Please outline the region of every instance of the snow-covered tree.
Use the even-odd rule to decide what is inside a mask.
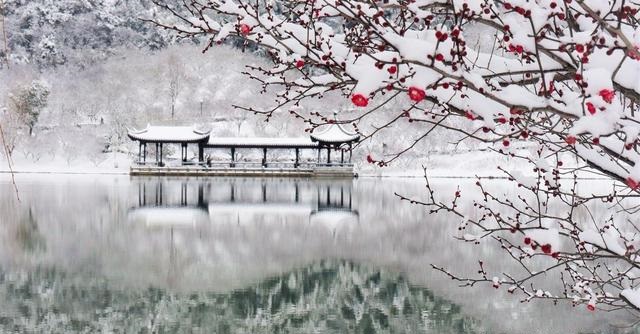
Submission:
[[[25,127],[27,127],[29,135],[32,135],[34,127],[43,108],[46,107],[48,98],[50,93],[50,89],[47,83],[35,80],[28,85],[18,87],[16,92],[15,92],[9,96],[10,103],[9,107],[11,113],[12,111]]]
[[[3,40],[0,50],[0,57],[9,59],[9,63],[33,63],[43,69],[68,63],[72,63],[81,67],[86,67],[113,54],[118,48],[125,47],[150,50],[157,50],[165,47],[172,42],[167,36],[140,21],[140,16],[149,17],[156,17],[156,11],[148,0],[104,0],[88,1],[66,0],[3,0],[2,17],[6,35],[6,46],[4,42],[5,35],[0,35]],[[4,67],[4,61],[0,66]]]
[[[472,189],[458,190],[450,201],[444,201],[429,187],[429,199],[421,202],[436,212],[447,212],[462,218],[460,239],[475,243],[493,240],[503,247],[507,256],[522,264],[522,273],[492,272],[490,261],[481,262],[478,277],[461,278],[441,267],[437,268],[468,285],[485,284],[521,294],[526,302],[533,299],[568,300],[575,304],[586,304],[589,310],[626,308],[640,310],[639,220],[635,201],[640,183],[640,155],[638,150],[640,87],[640,44],[639,3],[631,1],[595,0],[388,0],[382,1],[348,0],[281,1],[277,5],[271,1],[224,0],[172,2],[157,0],[152,1],[174,17],[170,20],[150,20],[161,28],[174,31],[182,38],[207,38],[205,51],[233,36],[262,47],[271,56],[274,66],[249,66],[247,75],[278,94],[272,108],[248,106],[244,109],[270,116],[287,107],[293,116],[307,121],[309,131],[333,119],[326,113],[303,114],[296,106],[310,98],[340,95],[362,111],[355,116],[339,118],[368,139],[389,128],[421,127],[423,134],[389,157],[367,156],[367,160],[383,167],[424,140],[440,140],[431,136],[440,127],[460,134],[465,142],[475,140],[490,144],[495,152],[530,163],[531,175],[497,166],[522,189],[521,197],[506,198],[479,181],[478,190],[482,198],[466,208],[458,198]],[[596,192],[582,192],[583,181],[576,177],[583,171],[597,172],[615,181],[613,187]],[[606,217],[584,214],[588,202],[611,203]],[[558,271],[564,289],[554,291],[538,278]],[[394,111],[383,107],[399,100],[404,106]],[[368,132],[362,129],[374,119],[378,125]],[[382,141],[395,141],[393,135]]]

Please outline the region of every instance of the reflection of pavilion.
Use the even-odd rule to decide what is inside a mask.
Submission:
[[[249,215],[258,215],[307,216],[311,222],[319,220],[341,221],[346,218],[358,220],[358,211],[353,208],[351,180],[339,181],[315,182],[297,180],[289,181],[274,179],[265,180],[237,179],[220,180],[202,179],[141,179],[138,185],[137,204],[129,212],[129,221],[144,223],[149,226],[187,226],[207,222],[214,222],[228,218]]]
[[[208,209],[204,201],[204,190],[201,186],[196,190],[196,194],[191,193],[186,183],[180,184],[179,195],[178,199],[175,194],[167,194],[166,185],[161,182],[147,183],[149,182],[141,182],[138,186],[138,206],[129,212],[129,221],[140,222],[150,226],[177,225],[192,225],[209,221],[209,216]],[[170,188],[170,191],[176,190]]]

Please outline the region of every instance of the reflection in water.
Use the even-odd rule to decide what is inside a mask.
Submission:
[[[0,275],[0,295],[11,308],[3,310],[3,315],[0,319],[0,331],[25,332],[29,330],[39,332],[60,331],[93,332],[115,330],[128,333],[149,332],[172,333],[190,333],[194,332],[221,333],[414,333],[427,331],[433,333],[481,333],[480,323],[463,314],[458,306],[436,296],[430,290],[411,287],[405,279],[392,273],[344,262],[327,261],[265,280],[251,287],[226,293],[210,293],[204,292],[181,294],[153,288],[141,290],[118,290],[99,280],[82,277],[71,277],[54,269],[41,269],[21,275]]]
[[[276,332],[319,333],[416,333],[523,333],[532,331],[542,333],[628,333],[612,326],[630,323],[624,317],[540,303],[520,303],[520,297],[492,288],[460,289],[442,275],[431,270],[430,264],[445,264],[456,272],[475,271],[479,260],[486,260],[508,273],[511,263],[500,259],[500,251],[487,244],[475,245],[455,242],[456,222],[441,216],[429,216],[422,208],[399,201],[393,194],[395,190],[409,196],[423,196],[424,184],[418,180],[349,180],[231,179],[94,177],[42,178],[18,175],[22,201],[16,202],[9,179],[0,179],[0,333],[32,331],[37,333],[100,332],[271,333]],[[443,193],[453,193],[459,182],[444,181],[438,185]]]
[[[249,182],[241,179],[230,179],[223,181],[219,179],[187,179],[166,181],[161,179],[147,178],[136,178],[138,192],[137,206],[129,211],[129,220],[136,223],[143,223],[150,226],[157,225],[191,225],[208,222],[213,216],[218,221],[232,216],[237,220],[248,214],[272,214],[289,215],[298,214],[305,215],[311,220],[319,220],[335,222],[351,218],[357,221],[358,211],[354,209],[352,199],[352,180],[346,180],[326,182],[309,182],[309,180],[301,180],[270,182],[266,180]]]

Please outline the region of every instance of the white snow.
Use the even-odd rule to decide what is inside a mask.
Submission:
[[[200,130],[193,126],[157,126],[147,125],[146,129],[138,130],[133,129],[129,130],[129,136],[134,139],[148,141],[183,141],[187,142],[200,141],[209,137],[209,130]]]

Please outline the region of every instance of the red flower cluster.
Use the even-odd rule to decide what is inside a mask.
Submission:
[[[250,33],[251,29],[252,28],[248,25],[246,24],[242,24],[239,26],[239,30],[241,34],[246,36],[247,35]]]
[[[518,54],[519,54],[523,53],[524,49],[522,45],[517,45],[509,44],[509,46],[508,47],[510,52],[514,52]]]
[[[366,156],[367,162],[370,163],[375,163],[375,161],[371,155],[370,154]]]
[[[599,95],[604,101],[611,104],[615,96],[615,92],[613,90],[609,89],[603,89],[599,91]]]
[[[465,117],[470,120],[474,120],[476,117],[472,112],[468,111],[465,112]]]
[[[447,40],[448,36],[448,34],[447,33],[443,33],[439,31],[436,31],[435,35],[438,40],[438,41],[443,42]]]

